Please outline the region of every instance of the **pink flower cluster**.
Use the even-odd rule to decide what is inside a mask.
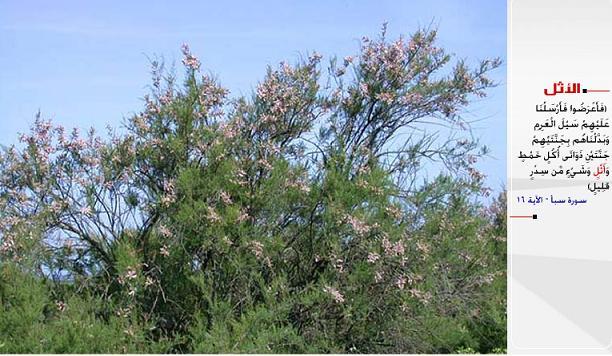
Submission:
[[[386,104],[393,104],[394,100],[395,100],[395,96],[393,93],[389,92],[382,92],[384,93],[379,93],[376,95],[376,99]]]
[[[307,63],[292,67],[285,63],[281,63],[281,68],[277,70],[271,70],[263,81],[258,86],[256,92],[258,101],[263,109],[259,115],[260,120],[254,125],[260,125],[258,129],[269,134],[272,138],[279,133],[287,134],[306,125],[312,113],[309,109],[312,98],[310,93],[318,88],[318,84],[316,80],[318,63],[321,57],[316,53],[310,56]],[[289,114],[292,120],[285,120]]]
[[[341,258],[336,258],[332,260],[332,265],[339,273],[343,273],[345,272],[344,267],[344,260]]]
[[[126,271],[125,278],[128,280],[133,280],[137,278],[137,274],[136,270],[132,267],[129,267]]]
[[[343,294],[335,288],[333,287],[326,286],[324,289],[324,293],[325,292],[332,296],[333,298],[336,303],[343,303],[345,302],[345,298]]]
[[[220,198],[223,203],[227,205],[232,204],[232,200],[230,195],[226,192],[225,191],[221,191],[219,194]]]
[[[221,131],[223,136],[227,139],[231,139],[237,136],[239,132],[238,128],[236,124],[228,123],[223,123],[218,127]]]
[[[209,221],[213,223],[217,223],[221,221],[221,218],[217,212],[213,207],[209,206],[208,208],[207,206],[207,217]]]
[[[2,244],[0,244],[0,253],[8,253],[14,251],[16,246],[15,243],[13,236],[11,235],[4,234],[2,240]]]
[[[300,179],[298,180],[292,180],[288,181],[286,185],[288,188],[292,188],[297,189],[303,193],[309,193],[311,189],[307,181]]]
[[[173,235],[170,229],[164,225],[162,224],[160,224],[158,228],[159,233],[163,236],[163,237],[168,238],[172,237]]]
[[[420,241],[419,240],[416,244],[417,249],[424,255],[422,256],[426,256],[428,255],[430,251],[430,247],[427,243]]]
[[[367,261],[370,263],[374,263],[378,261],[380,259],[380,255],[378,253],[374,252],[369,252],[371,253],[368,253]]]
[[[403,256],[405,252],[405,247],[403,242],[401,241],[396,241],[395,243],[391,243],[385,235],[382,240],[382,245],[386,255],[389,256]]]
[[[162,205],[167,206],[168,206],[175,202],[177,198],[177,195],[175,185],[175,181],[173,180],[165,180],[163,184],[163,194],[161,200]]]
[[[363,236],[369,233],[371,229],[371,227],[367,224],[356,217],[349,215],[345,216],[345,220],[351,227],[355,233],[361,236]]]
[[[183,44],[181,47],[182,52],[184,57],[182,61],[185,66],[191,69],[195,70],[199,69],[200,65],[199,61],[196,57],[191,54],[189,46],[187,44]]]
[[[248,213],[245,209],[241,209],[237,218],[238,223],[242,223],[248,220],[250,217]]]
[[[171,254],[170,253],[167,246],[165,245],[163,245],[160,249],[160,253],[162,256],[167,257]]]
[[[249,244],[250,249],[252,253],[256,256],[256,258],[260,259],[264,257],[264,247],[262,243],[258,241],[251,241]]]
[[[80,213],[86,216],[90,216],[92,213],[92,209],[88,206],[84,206],[80,208]]]
[[[397,220],[401,219],[403,215],[402,210],[398,207],[394,205],[389,205],[389,206],[385,208],[385,211],[393,218]]]
[[[66,304],[62,301],[57,301],[56,303],[56,307],[60,313],[65,311],[67,307]]]
[[[399,276],[396,280],[395,285],[396,285],[398,289],[403,290],[406,284],[406,278],[403,276]]]

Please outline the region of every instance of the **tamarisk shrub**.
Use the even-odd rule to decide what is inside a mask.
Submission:
[[[5,272],[0,291],[0,352],[36,352],[42,345],[18,339],[35,328],[48,348],[63,352],[450,352],[465,348],[486,352],[505,347],[505,246],[504,199],[484,208],[480,195],[489,193],[474,163],[487,151],[469,137],[469,124],[460,115],[473,98],[484,96],[493,83],[486,75],[501,64],[498,59],[485,60],[473,67],[455,60],[436,44],[436,31],[425,29],[390,42],[384,29],[377,39],[362,38],[359,54],[323,63],[320,55],[312,52],[294,65],[286,63],[270,68],[250,96],[232,98],[213,76],[202,73],[200,60],[183,45],[184,76],[178,77],[153,61],[151,91],[144,99],[144,109],[126,120],[123,130],[110,129],[106,135],[67,130],[37,115],[30,133],[21,136],[19,145],[6,148],[0,157],[0,267]],[[432,180],[422,173],[433,164],[445,168]],[[14,294],[18,277],[37,287]],[[108,344],[87,343],[88,334],[109,339]],[[80,325],[64,337],[61,333],[71,321]],[[432,130],[431,123],[447,126],[444,131]],[[28,317],[18,321],[20,310],[27,310]]]

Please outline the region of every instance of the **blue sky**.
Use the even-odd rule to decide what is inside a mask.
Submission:
[[[355,53],[361,36],[376,37],[383,22],[389,22],[388,31],[392,38],[400,33],[408,34],[433,22],[439,28],[439,43],[450,52],[470,61],[492,57],[501,57],[505,64],[491,75],[500,85],[489,92],[489,97],[479,100],[469,107],[468,119],[479,120],[474,126],[476,136],[492,150],[492,156],[478,165],[488,177],[488,184],[498,190],[506,180],[506,0],[418,0],[344,0],[182,1],[27,1],[0,0],[0,144],[15,143],[18,132],[26,132],[38,109],[47,117],[66,126],[91,127],[120,126],[123,118],[140,109],[149,79],[148,55],[163,55],[168,62],[180,60],[180,44],[189,43],[193,53],[200,58],[205,69],[215,74],[234,95],[247,94],[263,76],[267,64],[275,65],[282,60],[295,61],[301,54],[315,50],[326,56],[336,54],[340,57]]]

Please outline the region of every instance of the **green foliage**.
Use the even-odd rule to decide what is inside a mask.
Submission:
[[[455,127],[466,127],[460,113],[474,96],[482,96],[492,84],[485,75],[500,63],[490,59],[471,70],[461,60],[449,68],[451,57],[435,45],[435,31],[421,31],[391,43],[382,35],[376,40],[364,39],[359,56],[332,60],[324,77],[319,55],[313,54],[293,66],[286,64],[271,68],[252,96],[227,100],[227,92],[214,79],[199,72],[200,62],[184,47],[185,74],[182,85],[158,63],[153,63],[152,93],[145,97],[145,109],[126,121],[124,133],[111,132],[105,141],[92,132],[84,139],[37,117],[32,134],[22,137],[24,148],[9,147],[0,157],[0,352],[112,353],[116,352],[277,353],[411,353],[498,352],[506,349],[506,298],[505,195],[487,206],[481,196],[489,193],[474,165],[482,152],[465,129],[444,140],[421,127],[432,120]],[[442,164],[449,169],[430,180],[425,173],[431,164]]]
[[[303,353],[316,350],[309,349],[305,341],[292,326],[287,323],[289,312],[288,308],[271,307],[261,305],[248,310],[238,317],[233,314],[231,304],[220,302],[212,308],[211,326],[207,327],[203,317],[199,316],[191,331],[194,353]]]
[[[163,339],[151,341],[149,330],[152,325],[146,325],[136,320],[131,320],[109,313],[111,307],[97,297],[79,295],[70,285],[63,288],[50,286],[48,281],[40,280],[20,271],[18,267],[11,264],[3,264],[1,268],[0,293],[0,352],[7,353],[155,353],[164,352],[170,349],[171,343]],[[64,296],[52,295],[64,288]]]

